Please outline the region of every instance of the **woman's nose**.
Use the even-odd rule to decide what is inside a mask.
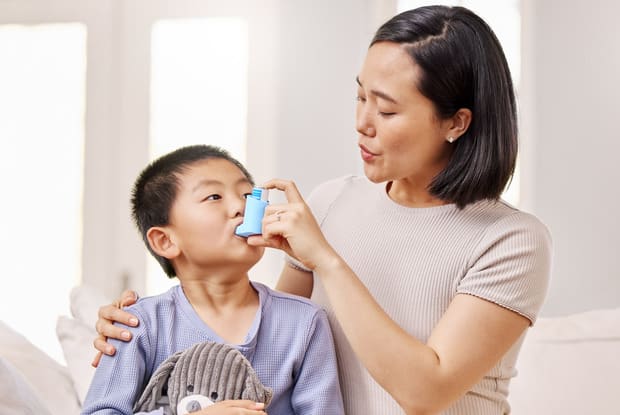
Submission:
[[[356,130],[361,134],[370,137],[374,137],[376,134],[376,130],[373,124],[371,115],[370,115],[368,110],[364,107],[360,107],[362,108],[358,108],[356,115]]]

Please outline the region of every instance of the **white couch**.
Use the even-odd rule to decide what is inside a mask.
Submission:
[[[0,415],[79,415],[81,403],[87,392],[94,370],[90,364],[94,355],[92,341],[96,335],[94,327],[99,305],[110,303],[110,299],[104,297],[94,290],[85,286],[78,286],[71,291],[71,317],[60,316],[57,321],[56,331],[67,363],[65,367],[59,364],[17,332],[0,321]]]
[[[519,374],[511,383],[510,400],[514,415],[549,415],[620,414],[620,407],[615,400],[620,390],[620,308],[599,310],[555,318],[541,318],[526,336],[517,365]],[[68,366],[61,366],[11,328],[0,322],[0,415],[77,415],[94,371],[90,366],[93,355],[92,340],[95,336],[94,325],[98,306],[109,301],[86,287],[77,287],[71,294],[72,317],[59,317],[57,332]]]

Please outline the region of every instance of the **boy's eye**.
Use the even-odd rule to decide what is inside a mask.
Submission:
[[[211,194],[204,198],[203,200],[217,200],[221,199],[221,196],[218,194]]]

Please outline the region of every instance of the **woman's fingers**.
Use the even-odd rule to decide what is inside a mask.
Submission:
[[[270,237],[262,235],[252,235],[247,238],[247,244],[254,246],[258,246],[271,248],[283,250],[286,250],[285,239],[278,235],[274,235]]]
[[[287,203],[271,204],[267,206],[263,220],[262,235],[248,238],[249,245],[269,247],[282,250],[304,264],[307,268],[312,269],[324,258],[333,251],[325,239],[313,214],[293,182],[289,180],[274,179],[262,184],[267,189],[277,189],[285,192]]]
[[[115,351],[114,347],[107,342],[107,338],[111,338],[128,341],[132,338],[131,333],[127,330],[120,326],[115,326],[112,322],[118,322],[128,326],[136,326],[140,323],[135,316],[120,309],[121,306],[128,305],[135,303],[137,299],[137,295],[133,291],[127,290],[122,295],[115,303],[100,307],[98,313],[99,317],[95,326],[98,336],[93,342],[94,346],[99,352],[93,360],[92,365],[97,366],[101,357],[101,353],[108,355],[113,355]]]
[[[127,326],[136,327],[139,323],[138,319],[132,314],[118,308],[118,304],[110,304],[99,308],[99,318],[96,324],[96,329],[98,333],[107,337],[112,337],[121,340],[127,340],[131,337],[121,336],[121,331],[127,331],[111,323],[115,322],[121,323]]]
[[[110,356],[114,355],[116,351],[114,347],[110,344],[107,342],[107,338],[104,336],[100,335],[98,336],[97,336],[93,342],[93,344],[97,351]]]
[[[100,307],[98,311],[98,319],[95,325],[98,336],[94,339],[93,344],[95,348],[98,352],[92,362],[92,366],[97,367],[103,354],[110,355],[114,355],[116,350],[111,344],[107,342],[107,338],[113,338],[125,341],[129,341],[132,337],[129,331],[119,326],[115,326],[112,322],[118,322],[128,326],[136,326],[140,323],[135,316],[122,310],[120,307],[134,304],[137,300],[137,294],[133,291],[127,289],[115,303]]]
[[[135,304],[138,298],[138,296],[136,292],[132,290],[125,290],[121,295],[119,300],[120,306],[124,307]]]
[[[255,410],[261,410],[265,407],[264,403],[261,403],[250,400],[227,400],[225,401],[221,401],[220,405],[227,407],[236,407]]]
[[[217,415],[266,415],[264,411],[265,404],[247,400],[227,400],[218,402],[202,410],[192,413],[196,415],[208,415],[212,414]]]
[[[102,352],[98,352],[95,356],[92,362],[91,361],[91,366],[97,368],[100,361],[103,354]]]
[[[296,186],[294,182],[290,180],[278,179],[273,179],[264,183],[262,186],[268,189],[277,189],[283,191],[289,203],[294,203],[303,202],[304,200]]]

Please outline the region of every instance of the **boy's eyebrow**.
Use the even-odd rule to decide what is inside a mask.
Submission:
[[[393,98],[385,93],[377,90],[370,90],[371,94],[372,94],[390,102],[397,104],[397,101]],[[356,76],[356,80],[357,84],[361,87],[363,87],[359,79],[359,76]]]
[[[193,187],[192,192],[194,192],[200,188],[201,187],[205,186],[222,184],[222,182],[217,180],[208,179],[205,179],[201,180]]]
[[[199,182],[199,183],[195,185],[191,192],[193,192],[197,191],[200,188],[204,186],[217,185],[221,185],[224,183],[220,181],[212,179],[204,179]],[[235,184],[235,185],[244,184],[246,183],[251,184],[249,180],[247,178],[243,177],[238,180]]]

